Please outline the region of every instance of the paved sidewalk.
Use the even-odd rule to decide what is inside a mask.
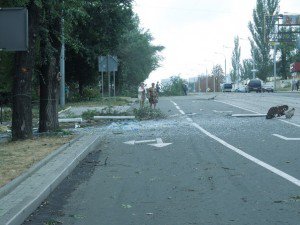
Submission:
[[[0,189],[0,225],[20,225],[42,202],[57,186],[64,178],[68,176],[79,163],[79,162],[85,158],[87,154],[94,150],[101,141],[103,135],[95,134],[87,134],[79,136],[76,140],[65,145],[51,154],[28,171],[10,183]]]

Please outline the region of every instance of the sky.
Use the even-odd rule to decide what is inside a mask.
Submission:
[[[257,1],[255,0],[156,0],[135,0],[134,5],[134,10],[137,14],[140,20],[141,27],[150,32],[154,38],[153,45],[161,45],[165,47],[161,55],[163,59],[161,62],[161,67],[152,72],[146,82],[149,83],[159,81],[177,75],[185,79],[203,74],[211,71],[213,65],[220,64],[224,70],[226,59],[226,72],[228,75],[231,68],[231,57],[234,45],[234,37],[238,36],[240,38],[241,54],[241,59],[251,58],[249,41],[248,39],[251,35],[248,28],[248,24],[252,19],[252,13]],[[280,13],[287,13],[300,14],[300,0],[280,0]]]

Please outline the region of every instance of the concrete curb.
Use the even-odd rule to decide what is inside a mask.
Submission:
[[[13,190],[21,183],[39,169],[57,155],[63,151],[77,141],[77,140],[83,136],[82,134],[72,140],[68,143],[65,144],[51,153],[43,159],[32,166],[25,172],[16,178],[11,181],[1,188],[0,189],[0,199],[4,196],[8,194]]]
[[[12,209],[6,214],[0,218],[0,224],[7,225],[19,225],[23,223],[25,219],[39,207],[43,200],[47,198],[50,193],[66,178],[85,157],[97,147],[102,139],[102,135],[93,135],[91,142],[80,151],[80,153],[70,160],[54,179],[50,179],[52,180],[38,193],[37,192],[35,197],[31,199],[27,199],[23,202]],[[83,136],[76,138],[77,141]],[[59,153],[56,153],[52,158]],[[61,153],[64,150],[60,150]]]

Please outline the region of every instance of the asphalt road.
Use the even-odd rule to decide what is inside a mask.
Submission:
[[[279,135],[289,138],[300,138],[299,112],[289,121],[275,119],[267,120],[263,117],[232,117],[231,114],[242,114],[252,112],[263,113],[274,104],[287,104],[297,107],[299,103],[299,95],[261,94],[230,94],[217,96],[214,100],[207,100],[210,96],[205,95],[164,98],[159,99],[159,108],[169,116],[166,120],[142,122],[128,122],[119,124],[108,132],[97,152],[90,154],[76,169],[49,197],[44,203],[24,224],[48,224],[105,225],[186,225],[190,224],[237,225],[300,225],[300,140],[285,140],[275,135]]]

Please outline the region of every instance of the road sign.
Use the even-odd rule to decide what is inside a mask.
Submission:
[[[0,50],[7,51],[27,51],[28,47],[28,12],[26,8],[0,8]]]
[[[98,58],[98,62],[99,72],[116,72],[118,68],[118,60],[116,56],[112,56],[108,55],[109,56],[99,56]]]

